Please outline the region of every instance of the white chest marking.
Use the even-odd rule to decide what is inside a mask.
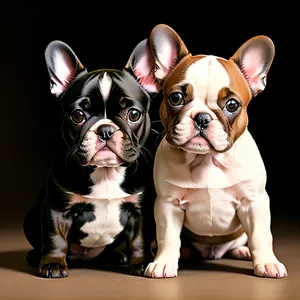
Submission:
[[[94,212],[96,219],[90,222],[86,222],[80,229],[89,235],[81,240],[81,246],[89,248],[103,247],[113,242],[117,234],[121,232],[123,228],[119,220],[120,212],[120,206],[123,199],[116,199],[106,200],[102,199],[93,201],[93,205],[96,207]]]
[[[100,199],[108,199],[123,198],[131,195],[127,193],[120,188],[120,184],[124,181],[125,173],[125,167],[108,168],[102,167],[104,168],[96,168],[94,172],[90,176],[90,177],[94,185],[90,194],[85,197]]]

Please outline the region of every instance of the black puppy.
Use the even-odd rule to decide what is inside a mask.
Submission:
[[[24,218],[24,233],[33,248],[28,254],[27,260],[31,266],[37,261],[38,276],[49,278],[60,278],[68,276],[68,263],[72,260],[93,260],[106,254],[104,261],[114,256],[115,251],[121,243],[126,244],[124,262],[129,264],[131,273],[135,275],[143,275],[143,268],[152,258],[151,246],[155,232],[152,212],[154,195],[152,176],[155,136],[151,134],[149,111],[151,99],[157,93],[157,85],[153,72],[154,65],[146,40],[136,46],[123,70],[103,69],[88,72],[69,46],[60,41],[52,41],[45,50],[46,63],[51,81],[51,93],[58,99],[63,111],[62,130],[62,142],[52,164],[50,175],[39,196],[36,204]]]

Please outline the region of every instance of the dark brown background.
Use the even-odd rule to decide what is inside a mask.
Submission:
[[[135,2],[111,0],[46,1],[2,0],[0,4],[0,141],[0,192],[0,300],[28,299],[32,300],[49,299],[135,299],[263,299],[300,299],[299,279],[300,273],[299,246],[300,219],[297,207],[298,197],[298,124],[298,59],[298,19],[293,17],[298,10],[284,1],[264,7],[268,2],[238,2],[240,6],[235,6],[233,2],[208,1],[204,2],[194,1],[143,1]],[[273,39],[276,49],[276,55],[268,77],[267,89],[253,100],[249,107],[249,128],[258,144],[268,172],[268,191],[270,195],[273,218],[274,249],[276,254],[289,270],[289,277],[279,280],[254,277],[251,262],[226,259],[204,262],[179,271],[178,279],[155,280],[99,270],[72,269],[67,279],[54,281],[35,277],[36,269],[28,267],[25,258],[30,246],[24,236],[21,227],[24,214],[34,202],[40,187],[47,174],[54,151],[59,127],[57,120],[59,111],[49,91],[49,80],[44,59],[44,51],[49,42],[58,38],[70,45],[88,69],[123,67],[136,44],[148,36],[152,28],[159,23],[168,24],[176,30],[193,54],[206,53],[229,58],[245,40],[262,33]]]
[[[148,3],[140,1],[139,6],[125,2],[91,1],[74,2],[42,1],[32,2],[31,1],[1,1],[1,82],[1,116],[0,121],[1,137],[1,177],[0,226],[19,226],[26,211],[33,203],[50,165],[59,128],[57,120],[58,110],[49,91],[49,81],[44,59],[44,51],[48,43],[55,39],[60,39],[70,45],[85,66],[90,70],[98,68],[122,68],[136,44],[148,36],[152,28],[159,23],[166,23],[175,29],[193,54],[213,54],[228,58],[248,39],[255,35],[264,34],[273,39],[276,49],[276,55],[268,77],[267,89],[251,102],[249,109],[249,128],[258,144],[268,172],[268,182],[267,189],[270,195],[272,214],[287,217],[298,214],[296,208],[297,194],[291,170],[296,170],[296,161],[293,161],[294,154],[291,150],[295,139],[291,132],[290,119],[296,118],[291,101],[291,89],[289,85],[291,30],[288,18],[283,22],[284,8],[280,6],[280,11],[266,12],[252,6],[235,12],[229,7],[220,10],[218,15],[214,8],[195,7],[182,3],[178,6],[165,4],[167,9],[161,9],[162,4]],[[292,136],[294,140],[288,139],[287,135]]]

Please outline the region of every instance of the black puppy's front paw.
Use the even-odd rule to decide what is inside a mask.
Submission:
[[[135,276],[144,276],[145,271],[148,265],[151,261],[150,260],[148,261],[144,261],[136,264],[132,264],[129,269],[129,274]]]
[[[27,254],[26,260],[28,264],[28,266],[37,268],[39,265],[39,263],[41,259],[41,253],[35,250],[36,249],[31,249],[33,250],[30,250]]]
[[[103,259],[105,265],[112,266],[123,266],[128,265],[128,258],[127,254],[120,250],[116,250],[105,254],[102,258],[102,261]]]
[[[50,264],[45,264],[40,266],[38,271],[38,275],[39,277],[48,278],[63,278],[68,277],[68,270],[67,266],[59,263],[48,263]]]

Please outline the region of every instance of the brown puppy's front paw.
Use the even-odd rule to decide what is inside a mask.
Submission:
[[[144,274],[145,277],[160,278],[170,278],[177,277],[178,267],[178,262],[176,261],[177,262],[174,261],[173,263],[169,262],[164,263],[162,262],[153,262],[148,265]]]
[[[279,279],[282,278],[287,277],[287,272],[286,268],[283,263],[277,262],[279,263],[273,263],[259,264],[255,265],[254,270],[254,274],[259,277],[270,278],[275,278]]]
[[[39,266],[38,275],[39,277],[48,278],[63,278],[68,277],[68,270],[67,266],[59,263],[50,263]]]

